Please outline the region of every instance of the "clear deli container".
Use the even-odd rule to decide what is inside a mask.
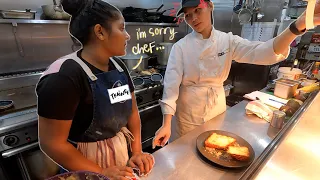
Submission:
[[[281,98],[286,99],[292,98],[294,95],[300,83],[301,82],[293,80],[282,78],[275,80],[276,83],[275,84],[274,95]]]

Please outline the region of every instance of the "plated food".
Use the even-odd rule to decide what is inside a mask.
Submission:
[[[246,147],[241,147],[229,146],[228,149],[227,153],[231,155],[234,159],[241,161],[247,161],[250,157],[250,153],[248,148]]]
[[[240,161],[245,161],[249,159],[250,155],[249,149],[246,147],[242,147],[238,144],[236,143],[236,139],[234,138],[218,134],[214,132],[207,138],[204,144],[206,149],[211,152],[216,153],[214,154],[218,156],[222,155],[223,151],[219,153],[218,151],[214,152],[211,148],[213,148],[217,150],[223,150],[227,153],[233,158]]]
[[[255,157],[255,153],[252,147],[246,140],[239,136],[235,134],[226,131],[220,130],[212,130],[201,133],[197,138],[197,148],[200,154],[213,163],[220,166],[230,168],[240,168],[249,166],[253,161]]]
[[[221,149],[223,150],[227,149],[230,145],[236,142],[236,140],[234,138],[222,135],[220,135],[216,133],[212,133],[206,140],[205,142],[205,146],[211,148]]]

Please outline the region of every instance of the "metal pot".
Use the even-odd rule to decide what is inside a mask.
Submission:
[[[160,65],[167,65],[168,60],[173,44],[174,43],[161,43],[158,45],[163,47],[165,48],[158,51],[158,56],[157,60]]]
[[[150,58],[149,56],[145,54],[141,54],[137,55],[129,54],[131,55],[128,55],[120,57],[119,58],[123,60],[123,61],[126,65],[129,71],[142,71],[148,68],[148,61]]]

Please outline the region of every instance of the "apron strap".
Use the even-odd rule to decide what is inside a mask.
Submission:
[[[120,130],[128,140],[128,143],[131,151],[132,151],[131,142],[135,140],[134,136],[133,135],[130,131],[130,130],[125,127],[122,127],[124,128],[120,128],[122,129]]]
[[[78,51],[75,52],[67,56],[68,57],[71,59],[72,59],[78,63],[86,73],[91,80],[94,81],[98,79],[92,72],[88,66],[77,56]]]
[[[82,68],[90,79],[93,81],[97,80],[98,78],[94,75],[89,67],[79,58],[77,54],[79,52],[77,51],[71,54],[66,56],[66,58],[68,58],[72,59],[78,63]],[[111,61],[119,72],[123,72],[124,71],[116,61],[111,57],[110,59]]]
[[[110,59],[115,66],[116,68],[119,72],[123,72],[124,71],[116,61],[117,60],[112,59],[114,58],[112,56]]]

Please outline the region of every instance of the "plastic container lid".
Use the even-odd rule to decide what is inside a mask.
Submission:
[[[297,68],[293,68],[291,71],[291,67],[280,67],[279,70],[279,72],[289,74],[295,75],[298,74],[302,74],[302,70],[301,70]]]

